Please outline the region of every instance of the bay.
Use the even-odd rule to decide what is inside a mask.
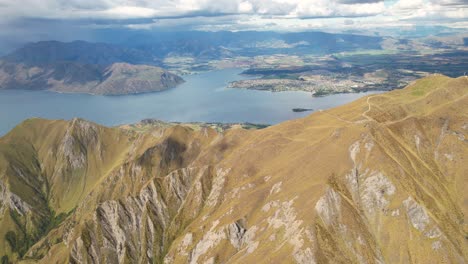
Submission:
[[[373,92],[346,94],[339,94],[313,98],[310,93],[293,91],[289,92],[272,92],[252,90],[227,89],[228,82],[250,78],[239,74],[241,69],[226,69],[207,72],[199,74],[184,76],[186,82],[175,88],[160,92],[134,95],[116,96],[101,96],[82,94],[64,94],[45,91],[9,90],[0,91],[0,136],[5,134],[15,126],[27,118],[37,117],[51,119],[70,119],[78,117],[108,126],[135,123],[143,119],[152,118],[165,121],[188,122],[247,122],[261,124],[274,124],[284,121],[308,115],[312,112],[292,112],[293,108],[315,109],[315,110],[332,108],[355,100]]]

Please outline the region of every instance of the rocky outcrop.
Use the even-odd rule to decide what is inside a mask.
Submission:
[[[209,184],[210,178],[210,168],[191,168],[176,171],[162,178],[155,178],[146,185],[136,197],[129,197],[118,201],[112,200],[104,202],[98,206],[91,219],[86,220],[83,227],[74,229],[78,238],[71,241],[71,261],[78,263],[121,263],[125,262],[138,263],[151,263],[160,261],[169,247],[174,237],[184,225],[198,215],[199,211],[188,211],[193,209],[183,205],[188,204],[197,208],[202,208],[204,199],[203,194],[194,191],[195,186],[202,184]]]

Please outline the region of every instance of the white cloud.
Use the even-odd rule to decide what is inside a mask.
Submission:
[[[292,30],[297,29],[315,29],[319,27],[340,27],[344,28],[369,27],[377,25],[397,26],[410,24],[414,25],[421,21],[447,25],[451,23],[460,27],[468,18],[468,0],[388,0],[384,1],[378,0],[132,0],[0,0],[0,24],[4,24],[8,21],[32,18],[66,20],[70,19],[81,20],[87,19],[98,20],[156,19],[156,22],[146,22],[139,24],[128,22],[127,27],[138,29],[167,26],[184,25],[190,26],[193,21],[192,27],[204,29],[226,29],[230,30],[254,28],[283,28]]]
[[[385,9],[384,2],[366,3],[344,4],[331,1],[319,0],[301,0],[303,1],[298,1],[295,10],[289,15],[300,17],[327,17],[332,16],[336,17],[355,16],[363,16],[376,15],[382,13]]]
[[[239,12],[244,13],[248,13],[253,11],[253,5],[248,1],[244,1],[240,3],[239,4],[238,8]]]
[[[402,19],[427,20],[439,21],[442,20],[468,20],[468,1],[462,0],[413,0],[399,0],[397,3],[387,10],[386,14],[389,16],[396,17]]]
[[[118,6],[105,10],[101,11],[97,11],[95,14],[100,16],[113,19],[118,18],[116,19],[129,18],[148,18],[156,16],[159,13],[155,10],[150,8],[131,6]]]
[[[374,14],[383,11],[383,1],[375,3],[368,3],[364,0],[364,3],[344,4],[336,0],[332,1],[324,0],[171,0],[140,0],[136,1],[114,0],[97,0],[93,1],[87,0],[82,1],[74,0],[69,1],[65,0],[0,0],[0,13],[21,17],[62,18],[88,17],[97,19],[102,18],[107,19],[110,15],[114,15],[118,18],[138,18],[152,16],[167,16],[182,15],[196,12],[210,14],[220,13],[224,14],[247,13],[254,13],[262,15],[305,16],[354,16]]]

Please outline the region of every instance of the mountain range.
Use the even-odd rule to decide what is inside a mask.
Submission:
[[[212,59],[216,59],[237,56],[252,56],[282,53],[291,54],[326,54],[345,51],[352,51],[362,49],[380,49],[383,38],[378,36],[370,36],[347,34],[336,34],[321,32],[308,32],[286,33],[267,31],[246,31],[232,32],[228,31],[208,32],[198,31],[176,32],[143,32],[122,34],[122,32],[118,33],[117,36],[107,35],[102,39],[123,46],[137,49],[152,54],[156,57],[161,58],[168,56],[189,56],[197,58]]]
[[[66,42],[54,41],[42,41],[28,44],[0,58],[0,89],[22,89],[95,94],[116,95],[157,91],[172,88],[184,81],[173,73],[183,74],[215,69],[219,67],[253,67],[271,62],[267,56],[287,55],[289,59],[284,61],[284,65],[269,65],[275,68],[288,67],[299,67],[306,62],[297,61],[296,55],[311,61],[304,69],[315,67],[327,59],[316,56],[330,55],[334,58],[342,52],[356,53],[359,63],[351,64],[347,61],[340,61],[345,69],[338,68],[341,75],[356,71],[363,77],[366,70],[382,69],[387,61],[398,60],[398,70],[404,72],[408,70],[427,72],[434,72],[432,62],[437,60],[427,55],[410,58],[421,51],[423,55],[427,50],[436,51],[442,54],[442,62],[436,61],[443,74],[459,76],[464,66],[457,61],[451,63],[453,53],[461,62],[465,52],[464,34],[423,38],[399,38],[350,34],[334,34],[322,32],[308,32],[284,33],[268,31],[214,32],[192,31],[162,32],[147,31],[141,32],[104,30],[96,43],[81,41]],[[377,55],[402,51],[410,60],[400,55],[381,57]],[[336,68],[325,67],[328,71]],[[391,76],[398,79],[403,76]]]
[[[157,64],[157,60],[150,55],[138,50],[123,48],[107,44],[78,41],[67,43],[52,41],[46,41],[29,44],[0,59],[0,89],[50,90],[58,92],[100,94],[107,95],[117,95],[150,92],[159,91],[174,87],[183,82],[182,78],[154,65]]]
[[[64,42],[56,41],[39,41],[41,42],[29,43],[21,47],[9,54],[4,56],[2,60],[10,62],[21,63],[32,65],[43,65],[52,64],[58,62],[74,62],[83,64],[110,65],[114,63],[123,62],[131,64],[140,64],[155,65],[159,61],[153,56],[140,50],[132,49],[104,43],[94,43],[83,41]]]
[[[65,120],[28,119],[0,139],[0,254],[3,263],[277,263],[461,263],[468,261],[467,233],[468,195],[465,188],[467,183],[468,79],[433,75],[413,83],[404,89],[368,96],[346,105],[262,129],[248,130],[234,127],[225,131],[177,124],[112,127],[105,127],[81,119]]]

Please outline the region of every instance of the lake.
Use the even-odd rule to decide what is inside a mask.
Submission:
[[[241,69],[227,69],[202,73],[195,75],[184,76],[186,82],[176,88],[160,92],[135,95],[115,96],[100,96],[81,94],[64,94],[45,91],[34,91],[16,90],[0,91],[0,136],[5,134],[15,126],[27,118],[36,117],[51,119],[69,119],[78,117],[109,126],[134,123],[147,118],[159,119],[165,121],[192,122],[246,122],[264,124],[275,124],[283,121],[306,116],[311,112],[293,112],[292,108],[311,108],[315,110],[335,107],[352,101],[372,93],[346,94],[339,94],[316,98],[305,92],[273,92],[249,90],[226,89],[228,82],[250,78],[239,74]]]

